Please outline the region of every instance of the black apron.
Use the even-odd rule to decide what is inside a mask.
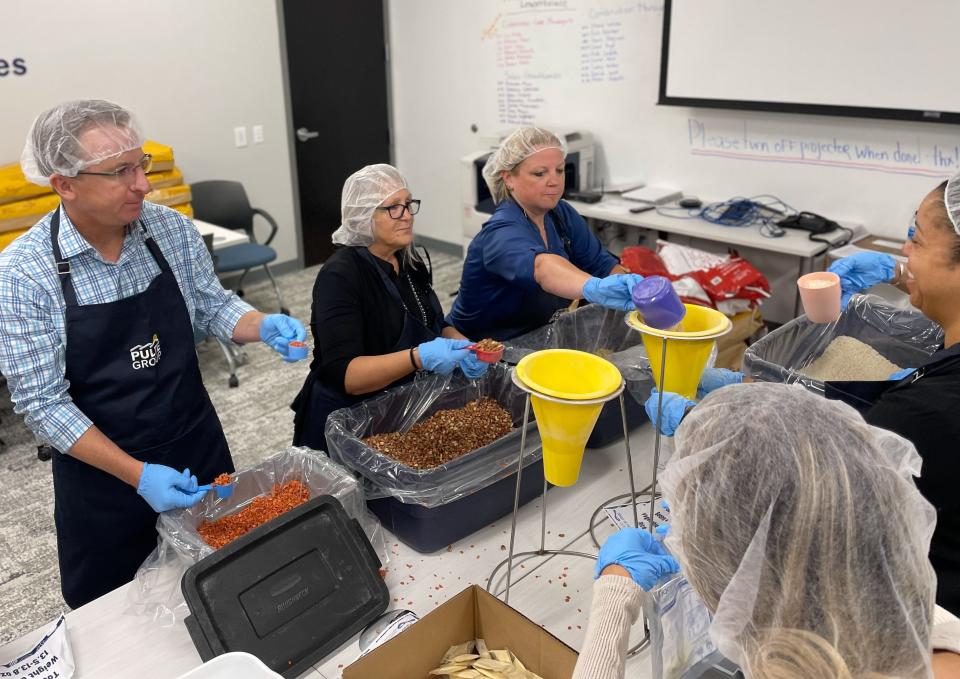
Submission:
[[[79,306],[71,279],[69,262],[63,258],[58,244],[60,208],[51,219],[51,244],[65,299],[66,357],[65,377],[73,403],[114,443],[137,460],[164,465],[180,470],[188,466],[202,484],[213,480],[218,473],[235,471],[222,427],[202,383],[188,311],[174,275],[154,240],[148,235],[144,243],[162,271],[142,293],[108,303]],[[60,452],[53,455],[55,513],[62,594],[70,608],[78,607],[130,581],[157,543],[156,514],[135,488],[108,473]]]
[[[336,410],[353,406],[378,393],[362,395],[352,395],[322,384],[318,367],[310,372],[303,387],[291,406],[295,412],[293,445],[310,447],[315,450],[330,451],[324,434],[328,416]],[[420,318],[415,317],[405,306],[396,286],[370,252],[365,248],[358,248],[359,253],[378,273],[390,296],[405,310],[403,328],[397,340],[387,354],[411,348],[440,336],[443,314],[435,295],[430,295],[428,300],[434,312],[433,327],[427,327]],[[401,384],[412,380],[412,375],[393,384]]]

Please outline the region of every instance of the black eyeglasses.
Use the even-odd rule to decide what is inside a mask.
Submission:
[[[78,172],[77,175],[85,175],[110,177],[131,184],[135,181],[138,168],[147,174],[152,166],[152,154],[145,154],[137,164],[124,165],[110,172]]]
[[[410,215],[416,215],[420,208],[421,200],[415,199],[405,203],[401,203],[383,207],[378,207],[375,209],[386,211],[392,219],[398,220],[403,218],[405,211],[409,211]]]

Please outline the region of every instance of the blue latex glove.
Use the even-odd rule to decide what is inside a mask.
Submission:
[[[469,351],[466,357],[460,361],[459,366],[464,375],[470,379],[476,379],[482,376],[486,371],[490,364],[479,360],[474,352]]]
[[[717,389],[730,385],[743,383],[743,373],[723,368],[709,368],[703,371],[698,387],[697,394],[697,399],[702,399],[708,394]]]
[[[635,583],[645,591],[649,591],[662,577],[680,571],[679,564],[649,532],[638,528],[624,528],[608,538],[599,553],[594,577],[599,577],[603,569],[612,564],[619,565],[628,571]]]
[[[916,369],[910,368],[904,368],[904,369],[897,371],[890,375],[887,379],[890,381],[899,381],[910,375],[914,373]]]
[[[667,436],[673,436],[688,408],[696,405],[696,403],[678,394],[666,391],[663,395],[663,412],[660,433]],[[656,426],[658,410],[658,391],[654,389],[644,405],[647,414],[651,422]]]
[[[850,298],[854,294],[859,293],[879,283],[888,282],[893,279],[896,268],[896,260],[889,254],[870,252],[861,252],[836,260],[827,270],[839,276],[842,293],[841,302],[842,307],[846,308]]]
[[[635,308],[631,295],[633,288],[644,278],[637,274],[616,274],[600,278],[591,278],[583,285],[582,292],[583,298],[589,302],[599,304],[605,307],[623,311],[629,311]]]
[[[439,337],[431,341],[422,343],[418,347],[419,358],[424,370],[445,375],[450,373],[472,353],[466,347],[472,343],[468,340],[454,339]]]
[[[196,477],[191,475],[188,468],[181,472],[164,465],[144,463],[137,489],[137,493],[144,498],[153,509],[158,512],[191,507],[203,499],[205,492],[197,492],[198,484]]]
[[[302,323],[296,319],[283,314],[272,314],[264,317],[260,325],[259,332],[261,340],[282,356],[285,362],[295,362],[302,359],[288,357],[289,342],[296,341],[303,342],[306,338],[306,331]]]

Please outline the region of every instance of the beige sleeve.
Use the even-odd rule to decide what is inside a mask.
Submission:
[[[600,577],[594,584],[592,603],[586,636],[572,679],[622,679],[631,627],[638,617],[643,599],[644,591],[630,579],[617,575],[606,575]]]
[[[951,651],[955,653],[960,653],[960,619],[941,607],[936,605],[934,612],[934,621],[931,637],[933,651]]]

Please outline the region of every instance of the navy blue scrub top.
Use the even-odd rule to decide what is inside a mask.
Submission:
[[[487,338],[502,340],[513,338],[548,322],[555,311],[571,302],[543,291],[534,279],[534,260],[537,254],[548,253],[563,257],[582,270],[596,277],[605,277],[619,261],[604,249],[598,238],[590,231],[584,219],[565,201],[561,200],[555,210],[562,219],[569,242],[569,255],[564,247],[551,214],[544,216],[549,247],[545,247],[537,227],[529,221],[520,207],[511,199],[500,204],[470,245],[465,259],[458,296],[446,320],[466,336],[476,340]]]

